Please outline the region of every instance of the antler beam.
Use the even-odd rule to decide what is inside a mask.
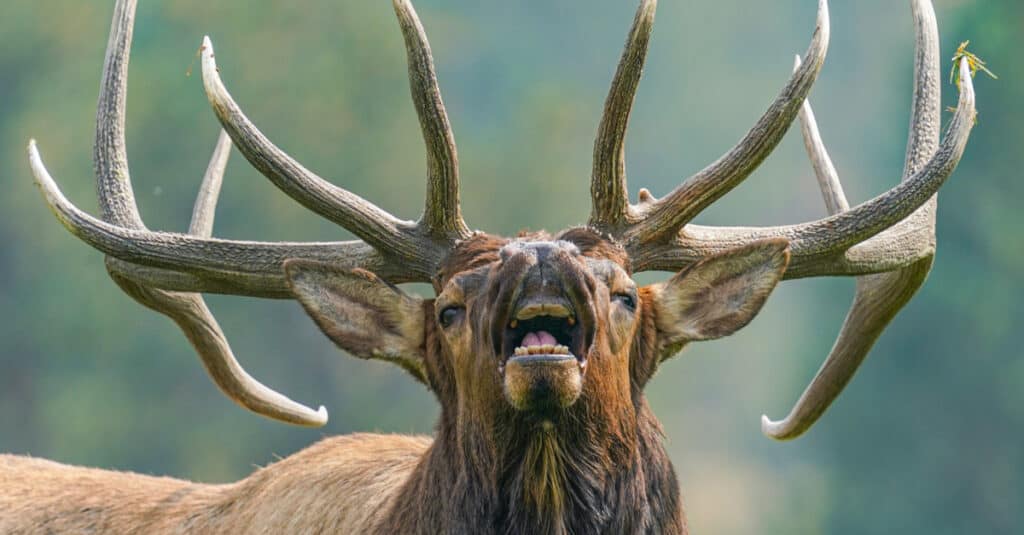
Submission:
[[[408,0],[395,0],[394,6],[407,47],[411,89],[427,147],[427,202],[420,222],[402,221],[369,202],[317,176],[274,145],[247,118],[221,83],[210,40],[204,39],[202,58],[204,85],[213,108],[224,127],[195,204],[188,234],[151,231],[144,226],[136,205],[129,176],[124,131],[127,72],[136,6],[136,0],[116,1],[98,107],[94,160],[102,218],[93,217],[76,207],[62,193],[44,165],[34,140],[29,143],[29,158],[35,179],[52,211],[71,233],[107,255],[108,272],[121,288],[140,303],[173,319],[191,342],[212,379],[226,395],[248,409],[271,418],[302,425],[323,425],[328,417],[323,407],[316,411],[288,399],[254,380],[237,362],[222,331],[197,291],[292,299],[282,267],[287,259],[319,260],[340,267],[369,269],[390,282],[430,282],[438,264],[455,241],[471,234],[460,216],[457,158],[453,135],[441,100],[429,47],[421,24]],[[297,243],[226,240],[211,238],[214,212],[232,140],[249,162],[281,189],[306,207],[353,232],[360,241]]]
[[[816,30],[807,51],[805,64],[796,71],[767,111],[736,146],[716,161],[688,179],[665,197],[646,206],[640,222],[627,231],[627,241],[642,244],[656,243],[676,235],[680,229],[702,211],[744,181],[775,148],[785,135],[811,89],[824,62],[830,37],[830,26],[827,0],[819,0]]]
[[[205,89],[213,110],[247,160],[281,190],[310,210],[351,231],[369,245],[404,258],[416,258],[424,255],[424,249],[444,251],[452,240],[467,238],[470,233],[462,218],[459,203],[458,161],[454,138],[439,90],[429,45],[421,23],[412,5],[407,0],[394,0],[394,7],[406,45],[411,93],[420,122],[427,151],[427,188],[424,214],[418,223],[399,220],[368,201],[330,183],[304,167],[270,141],[248,118],[227,91],[220,77],[212,44],[207,36],[202,45],[202,70]],[[436,263],[439,255],[436,251],[425,261]],[[436,238],[437,244],[423,237]]]
[[[326,423],[327,415],[323,407],[316,411],[297,403],[256,381],[237,362],[221,329],[200,294],[171,292],[155,288],[112,271],[111,276],[122,289],[141,304],[174,320],[192,344],[214,382],[227,396],[248,409],[268,417],[301,425],[318,426]],[[134,199],[128,166],[124,135],[127,69],[129,61],[136,1],[121,1],[116,4],[106,56],[97,110],[96,137],[94,156],[99,202],[104,219],[112,225],[140,232],[147,232]],[[215,208],[231,146],[230,140],[222,131],[204,178],[193,212],[190,234],[202,237],[209,236],[212,230]],[[49,179],[33,143],[30,148],[33,169],[44,184]]]
[[[767,436],[779,440],[793,439],[805,432],[816,422],[847,385],[883,331],[923,284],[932,265],[933,253],[894,272],[857,277],[855,298],[835,344],[817,374],[786,418],[780,421],[773,421],[762,415],[762,430]],[[913,1],[912,7],[915,24],[916,44],[913,107],[904,174],[904,181],[922,167],[938,143],[941,102],[939,87],[939,40],[934,11],[929,2]],[[802,119],[805,144],[831,213],[848,210],[838,178],[818,131],[809,103],[805,103]],[[934,215],[936,202],[934,196],[915,213],[908,224],[916,225],[929,242],[924,245],[934,251]],[[969,66],[964,59],[960,65],[961,85],[971,85]]]
[[[620,238],[629,252],[634,271],[677,271],[708,257],[764,239],[785,238],[790,242],[791,258],[785,279],[821,276],[858,276],[856,297],[838,339],[825,363],[787,418],[779,423],[764,419],[763,432],[776,439],[792,439],[807,430],[841,392],[886,326],[923,283],[932,263],[935,247],[934,216],[935,194],[952,173],[961,158],[975,120],[975,97],[968,60],[960,59],[959,102],[943,141],[939,144],[940,88],[938,31],[933,8],[928,0],[911,0],[916,36],[915,84],[912,121],[903,180],[893,188],[850,209],[822,140],[806,97],[822,65],[830,35],[827,0],[819,0],[817,28],[804,63],[798,60],[789,83],[766,113],[735,148],[661,199],[654,199],[646,189],[641,189],[637,206],[628,204],[624,155],[625,130],[653,22],[654,1],[642,0],[610,92],[595,145],[591,225]],[[796,116],[801,115],[804,138],[830,216],[803,224],[768,227],[712,227],[687,224],[700,212],[748,177],[776,146]]]
[[[934,249],[933,240],[923,241],[919,237],[922,231],[917,218],[899,224],[931,199],[956,168],[966,146],[975,118],[975,94],[969,76],[961,81],[959,103],[943,142],[928,162],[897,186],[849,210],[816,221],[794,225],[771,227],[711,227],[687,225],[671,244],[645,247],[628,242],[636,271],[655,270],[676,270],[708,255],[762,239],[785,237],[790,240],[792,256],[786,279],[828,275],[859,275],[887,271],[913,263],[931,254]],[[868,242],[875,236],[879,237],[878,241]],[[912,233],[916,239],[907,239]]]
[[[752,173],[779,143],[798,113],[824,62],[830,35],[829,11],[826,0],[819,0],[816,28],[807,52],[807,61],[792,76],[770,107],[738,144],[716,161],[690,178],[662,199],[644,198],[639,205],[628,205],[624,153],[625,132],[632,102],[639,80],[651,30],[656,2],[642,1],[609,94],[595,146],[594,167],[591,190],[593,209],[589,224],[621,238],[633,249],[650,247],[669,242],[679,229],[705,208],[737,186]]]
[[[222,392],[240,405],[256,413],[277,420],[299,425],[317,427],[327,423],[327,410],[322,406],[316,411],[294,401],[262,384],[247,373],[235,357],[223,332],[200,294],[194,293],[169,292],[137,283],[110,269],[111,277],[125,292],[141,304],[170,318],[177,324],[196,351],[205,369]],[[222,131],[195,203],[189,233],[198,236],[209,236],[212,231],[215,209],[231,145],[230,138]],[[122,262],[108,256],[108,264]]]
[[[819,0],[817,27],[805,62],[796,70],[786,87],[767,112],[736,147],[662,199],[654,199],[642,188],[640,205],[625,204],[626,190],[623,143],[629,111],[653,19],[654,2],[642,1],[611,89],[595,146],[595,171],[591,189],[593,206],[590,224],[622,239],[637,271],[676,271],[710,255],[763,239],[786,238],[791,241],[792,258],[786,279],[831,275],[864,275],[906,267],[930,256],[934,247],[930,232],[915,212],[930,199],[952,173],[961,157],[974,121],[974,90],[968,83],[961,87],[960,104],[941,146],[928,153],[931,157],[898,186],[852,209],[816,221],[773,227],[714,227],[686,224],[698,213],[744,180],[778,143],[793,119],[797,116],[825,57],[830,28],[827,1]]]

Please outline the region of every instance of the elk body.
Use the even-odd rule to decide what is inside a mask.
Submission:
[[[68,466],[29,458],[0,455],[0,533],[228,533],[686,533],[680,493],[657,420],[644,399],[643,389],[662,364],[690,342],[725,337],[750,322],[780,280],[819,276],[857,276],[857,296],[832,352],[786,419],[762,422],[765,433],[776,439],[792,439],[808,429],[840,393],[883,329],[922,284],[934,254],[934,195],[959,162],[974,120],[974,96],[968,63],[960,61],[960,102],[940,145],[938,34],[930,1],[912,0],[917,45],[911,130],[904,179],[892,189],[851,209],[817,131],[806,97],[824,61],[829,32],[827,4],[820,0],[817,24],[808,52],[768,111],[733,149],[659,200],[641,188],[637,205],[628,202],[624,156],[625,131],[653,23],[655,0],[642,0],[608,97],[595,145],[589,223],[552,234],[540,232],[506,238],[469,230],[459,212],[457,155],[423,28],[408,0],[394,0],[408,55],[412,93],[427,147],[427,204],[419,222],[404,221],[312,173],[272,144],[245,116],[220,81],[211,43],[204,41],[202,63],[206,93],[224,129],[196,203],[188,235],[146,230],[134,203],[124,147],[124,104],[135,1],[117,0],[98,109],[95,161],[102,218],[89,216],[65,199],[43,165],[33,141],[28,151],[37,182],[58,219],[76,236],[107,255],[107,268],[116,283],[140,303],[170,317],[180,326],[218,387],[246,409],[298,425],[323,425],[327,411],[309,409],[260,384],[241,368],[200,294],[205,292],[297,299],[330,340],[354,356],[396,363],[435,394],[442,410],[434,438],[360,434],[328,439],[230,485],[211,485]],[[797,225],[764,228],[706,227],[689,223],[699,212],[742,182],[770,154],[797,115],[831,216]],[[217,195],[231,142],[253,165],[294,200],[358,235],[356,242],[269,243],[210,238]],[[426,299],[404,294],[395,283],[430,282],[436,297]],[[666,281],[640,288],[632,274],[653,270],[676,272]]]

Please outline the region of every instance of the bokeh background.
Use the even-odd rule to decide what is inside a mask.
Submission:
[[[1024,5],[1018,0],[936,0],[945,57],[966,39],[1002,79],[977,78],[980,119],[960,169],[942,191],[938,221],[939,253],[929,282],[884,335],[850,387],[813,431],[791,443],[775,443],[759,435],[758,417],[784,415],[830,349],[852,295],[852,279],[786,282],[751,326],[727,340],[695,346],[665,367],[648,390],[651,403],[664,424],[694,533],[1011,533],[1024,522],[1024,353],[1020,339],[1024,308],[1024,240],[1022,234],[1024,147]],[[242,362],[257,378],[307,404],[326,404],[332,417],[324,430],[299,429],[261,419],[233,405],[216,390],[172,322],[131,302],[106,276],[100,255],[66,233],[48,212],[31,181],[23,150],[30,135],[37,137],[51,171],[74,202],[96,213],[90,162],[94,109],[112,1],[12,0],[0,8],[0,449],[75,463],[218,482],[231,480],[330,434],[364,431],[429,433],[437,410],[429,394],[390,366],[351,359],[333,348],[294,302],[211,296],[210,301]],[[177,0],[141,2],[129,86],[128,148],[140,208],[150,228],[182,230],[219,128],[203,97],[195,54],[203,33],[212,35],[225,81],[245,110],[272,139],[320,174],[404,217],[415,218],[422,206],[424,153],[408,90],[400,35],[389,2],[266,2]],[[430,36],[462,163],[464,211],[470,225],[495,232],[564,227],[586,220],[592,135],[636,2],[592,0],[586,2],[419,0],[417,6]],[[662,2],[629,136],[628,165],[633,191],[645,184],[658,196],[724,152],[749,128],[788,78],[794,53],[804,52],[813,28],[814,0]],[[860,0],[832,3],[833,39],[826,66],[811,98],[852,202],[864,201],[899,180],[911,92],[912,37],[908,2]],[[825,210],[795,130],[755,175],[698,220],[710,224],[779,224],[821,217]],[[215,231],[221,237],[273,240],[329,240],[348,236],[281,195],[236,153],[229,167]]]

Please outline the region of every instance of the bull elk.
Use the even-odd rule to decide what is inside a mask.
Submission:
[[[141,304],[178,323],[217,386],[239,405],[269,418],[306,426],[324,425],[327,411],[307,408],[259,383],[242,369],[200,294],[205,293],[296,299],[332,342],[358,358],[392,361],[430,389],[442,406],[434,438],[359,434],[327,439],[232,484],[212,485],[68,466],[22,457],[0,455],[0,533],[540,533],[563,534],[686,533],[677,479],[663,446],[660,426],[645,400],[643,390],[658,368],[690,342],[726,337],[749,323],[781,280],[826,276],[856,276],[857,290],[848,317],[821,369],[784,420],[763,419],[763,432],[774,439],[793,439],[808,429],[840,394],[884,328],[924,282],[935,253],[935,193],[958,165],[975,119],[975,100],[969,62],[960,60],[959,103],[939,143],[941,77],[936,19],[929,0],[910,0],[917,42],[911,124],[903,179],[888,191],[850,208],[805,100],[824,62],[830,32],[827,1],[819,0],[816,26],[809,48],[774,102],[734,148],[660,199],[640,188],[637,203],[629,202],[624,161],[626,129],[651,34],[657,0],[641,0],[607,99],[594,146],[590,218],[586,225],[551,234],[539,232],[505,238],[469,229],[460,213],[457,150],[438,86],[425,32],[409,0],[393,0],[406,47],[411,91],[426,147],[426,206],[418,222],[403,220],[311,172],[271,142],[245,115],[221,82],[210,40],[204,40],[201,56],[204,89],[224,130],[200,190],[188,234],[148,230],[137,209],[128,172],[124,135],[126,79],[136,1],[117,0],[108,44],[98,106],[94,158],[101,217],[93,217],[67,201],[46,169],[33,141],[28,150],[34,177],[56,218],[75,236],[106,254],[106,266],[115,283]],[[773,151],[797,115],[830,215],[822,219],[779,227],[712,227],[690,224],[696,215],[737,186]],[[359,240],[321,243],[274,243],[211,238],[214,208],[231,144],[271,182],[302,205],[356,234]],[[429,300],[404,293],[396,283],[429,282],[437,295]],[[638,288],[631,275],[646,271],[676,272],[664,282]]]

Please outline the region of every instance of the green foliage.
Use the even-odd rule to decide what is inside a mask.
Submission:
[[[973,79],[979,70],[983,72],[993,79],[998,79],[997,75],[987,68],[986,62],[975,54],[967,50],[967,46],[970,44],[970,40],[962,41],[952,59],[953,66],[950,73],[950,82],[955,84],[960,88],[959,67],[961,60],[966,59]]]

